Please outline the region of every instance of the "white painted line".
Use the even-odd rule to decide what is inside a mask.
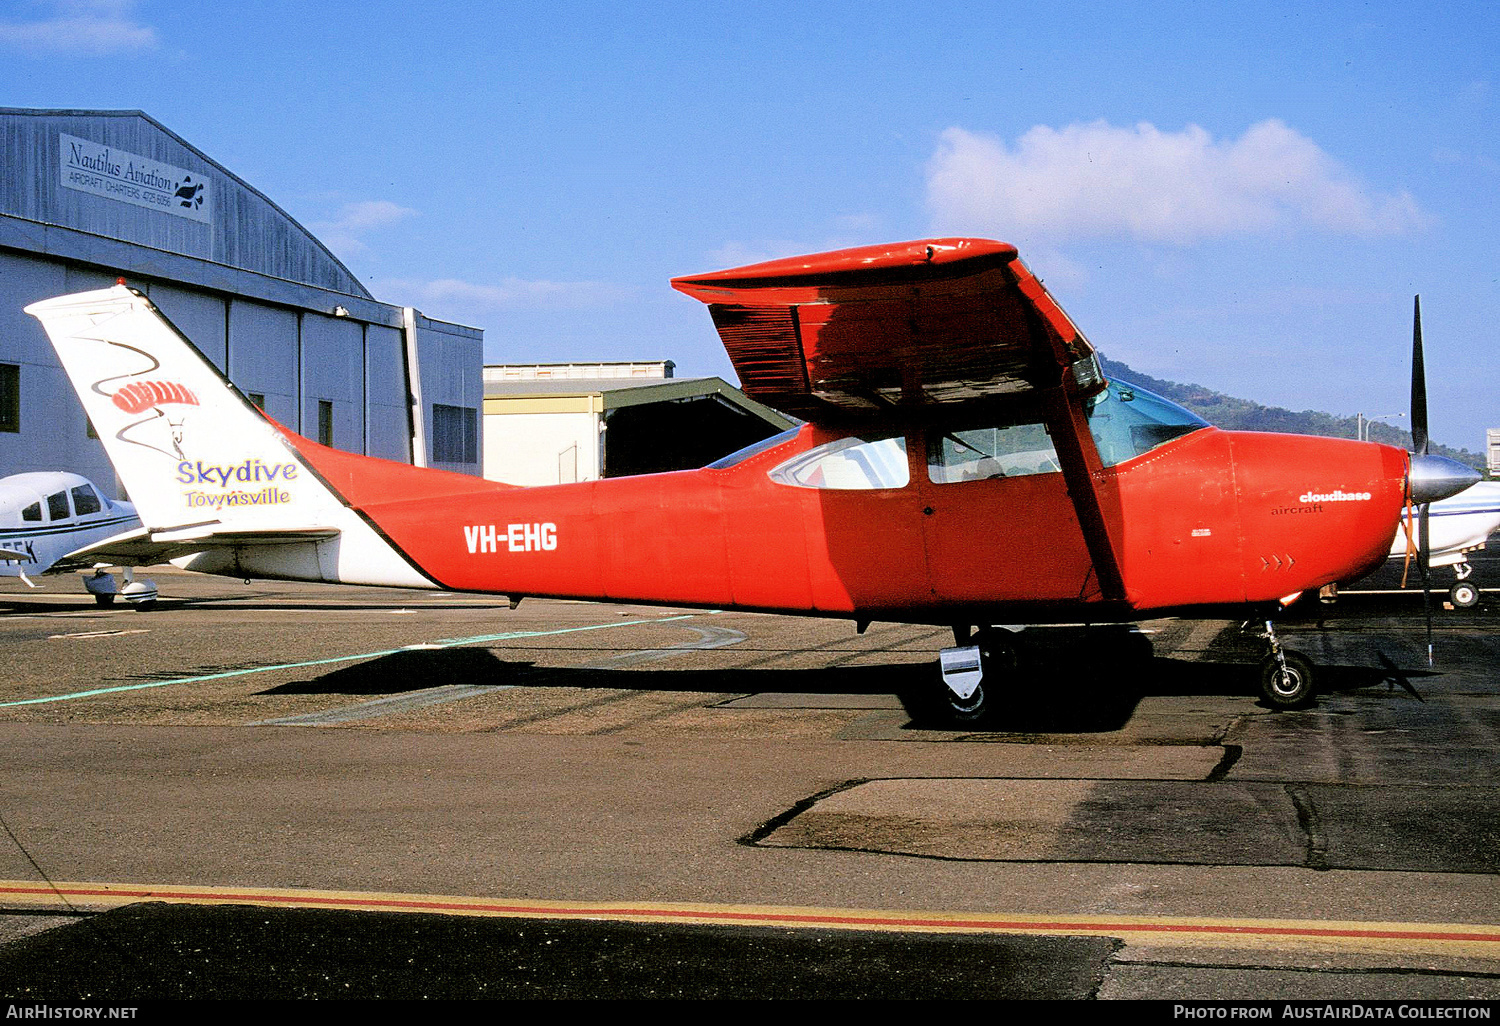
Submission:
[[[361,661],[397,653],[403,649],[397,648],[292,663],[264,665],[199,676],[91,689],[67,694],[0,702],[0,708],[40,704],[81,699],[99,695],[202,682],[291,669]],[[620,622],[609,622],[562,629],[537,631],[522,631],[443,640],[432,644],[443,648],[498,641],[558,635],[625,626],[651,624],[692,618],[693,613],[679,616]]]

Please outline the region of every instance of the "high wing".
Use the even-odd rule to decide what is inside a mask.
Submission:
[[[1085,401],[1106,387],[1092,346],[1008,243],[979,239],[943,238],[820,253],[672,280],[673,287],[706,303],[747,395],[814,422],[903,412],[918,415],[961,403],[1023,402],[1044,414],[1104,598],[1123,599],[1118,517],[1107,516],[1100,482],[1102,465],[1088,428]]]
[[[747,394],[774,407],[813,420],[903,406],[958,402],[1028,393],[1059,386],[1064,375],[1072,376],[1084,397],[1104,386],[1091,346],[1009,244],[981,239],[933,239],[804,256],[672,280],[673,287],[706,303]]]

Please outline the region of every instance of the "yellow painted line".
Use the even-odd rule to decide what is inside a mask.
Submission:
[[[1201,917],[1013,914],[1000,912],[877,910],[694,903],[560,901],[274,888],[69,882],[0,881],[0,907],[97,911],[147,901],[202,905],[233,905],[359,911],[393,911],[450,915],[864,930],[895,932],[972,933],[1114,937],[1131,944],[1156,946],[1262,948],[1312,947],[1322,949],[1439,954],[1500,959],[1500,926],[1485,924],[1379,922]]]

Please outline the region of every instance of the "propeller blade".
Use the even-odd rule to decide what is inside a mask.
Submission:
[[[1406,548],[1400,585],[1402,589],[1406,588],[1412,562],[1417,552],[1416,529],[1414,523],[1415,507],[1408,494],[1408,499],[1405,509],[1405,514],[1401,521],[1401,525],[1406,537]]]
[[[1414,453],[1428,454],[1429,446],[1427,405],[1420,308],[1420,295],[1414,296],[1414,317],[1411,392],[1411,424]]]
[[[1419,519],[1419,558],[1422,581],[1426,626],[1427,655],[1429,668],[1434,666],[1432,602],[1430,571],[1430,535],[1429,512],[1430,504],[1424,503],[1420,506]]]

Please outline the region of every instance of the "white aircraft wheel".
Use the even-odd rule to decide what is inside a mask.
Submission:
[[[1270,706],[1279,709],[1294,709],[1310,704],[1314,693],[1314,677],[1312,665],[1309,660],[1297,653],[1283,650],[1284,667],[1275,655],[1268,655],[1261,663],[1259,669],[1259,680],[1261,695]]]
[[[1450,599],[1453,605],[1458,608],[1471,608],[1479,603],[1480,595],[1479,589],[1472,583],[1468,581],[1458,581],[1449,590]]]

